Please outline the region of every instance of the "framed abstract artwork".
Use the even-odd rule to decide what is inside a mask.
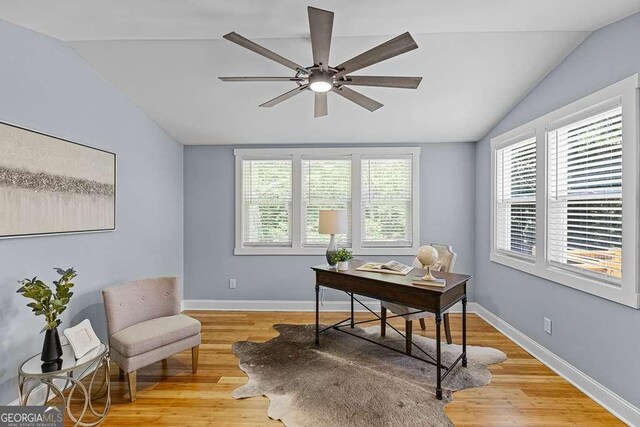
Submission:
[[[116,154],[9,124],[0,123],[0,238],[35,236],[52,234],[109,231],[115,230],[116,196]]]

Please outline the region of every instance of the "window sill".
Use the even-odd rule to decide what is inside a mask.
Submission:
[[[578,274],[572,274],[571,272],[551,266],[540,265],[533,261],[526,261],[520,258],[513,257],[500,253],[492,252],[490,256],[491,261],[550,281],[593,295],[636,309],[640,309],[640,297],[629,284],[620,286],[603,281]]]
[[[234,255],[241,256],[324,256],[326,253],[326,248],[302,248],[280,247],[245,247],[234,249]],[[347,248],[353,251],[353,256],[415,256],[419,247],[403,248],[384,247],[386,248],[362,248],[358,250]]]

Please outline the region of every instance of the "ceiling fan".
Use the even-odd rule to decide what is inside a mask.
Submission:
[[[281,64],[297,72],[293,77],[219,77],[220,80],[227,82],[253,82],[286,81],[296,82],[297,87],[260,105],[260,107],[271,107],[307,90],[313,91],[315,96],[314,118],[328,115],[327,100],[327,93],[331,91],[373,112],[384,105],[348,87],[349,86],[369,86],[416,89],[421,81],[422,77],[366,76],[355,76],[350,73],[418,48],[417,44],[408,32],[394,38],[334,67],[329,67],[329,56],[334,16],[332,12],[308,6],[308,12],[314,65],[306,67],[302,66],[234,32],[224,35],[225,39]]]

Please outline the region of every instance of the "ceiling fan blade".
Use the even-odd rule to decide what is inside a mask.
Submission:
[[[306,68],[264,47],[234,32],[230,32],[222,37],[265,57],[296,71],[302,70],[308,72]]]
[[[271,107],[276,105],[302,92],[307,89],[308,85],[304,85],[295,88],[283,94],[264,103],[259,106],[261,107]]]
[[[410,34],[407,32],[371,49],[335,67],[340,71],[335,76],[340,77],[358,70],[388,59],[418,48],[418,46]]]
[[[217,77],[221,80],[227,82],[261,82],[282,81],[286,81],[299,82],[305,80],[300,77]]]
[[[395,88],[416,89],[419,85],[423,77],[404,77],[382,76],[345,76],[346,80],[335,82],[340,85],[361,86],[365,86],[386,87]]]
[[[330,47],[331,42],[334,13],[332,12],[308,6],[308,12],[314,65],[320,66],[323,71],[328,71]]]
[[[355,103],[372,112],[378,109],[384,105],[360,93],[346,87],[334,87],[332,91],[345,98]]]
[[[314,118],[320,117],[328,115],[327,92],[315,92]]]

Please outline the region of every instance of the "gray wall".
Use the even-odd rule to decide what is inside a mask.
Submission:
[[[308,266],[325,262],[323,256],[234,256],[235,181],[233,146],[186,146],[184,155],[185,185],[185,299],[250,300],[313,300],[314,277]],[[456,268],[458,272],[474,273],[474,205],[475,149],[473,143],[453,143],[449,144],[423,144],[421,158],[421,242],[450,242],[459,255]],[[237,289],[228,289],[228,278],[237,278]],[[340,300],[342,295],[334,293],[326,295],[326,300]],[[395,259],[411,263],[412,257],[394,257]],[[389,257],[374,258],[386,261]],[[474,296],[472,284],[470,299]]]
[[[636,406],[640,406],[640,364],[637,359],[640,352],[640,311],[511,269],[489,261],[490,199],[490,138],[516,127],[640,71],[640,13],[594,32],[550,74],[477,145],[476,166],[477,173],[476,192],[477,207],[476,244],[476,298],[479,303],[524,333]],[[543,330],[543,315],[553,320],[553,335],[547,335]]]
[[[15,377],[19,361],[41,350],[43,335],[38,334],[44,323],[42,318],[36,318],[26,306],[27,300],[16,293],[18,279],[38,275],[50,282],[55,276],[52,267],[75,267],[79,274],[71,303],[63,318],[62,329],[89,317],[100,335],[104,337],[104,314],[100,292],[106,286],[129,279],[160,275],[182,275],[183,251],[183,149],[119,92],[101,77],[74,51],[63,43],[0,20],[0,121],[12,123],[117,153],[117,231],[112,232],[0,240],[0,405],[17,398]]]

